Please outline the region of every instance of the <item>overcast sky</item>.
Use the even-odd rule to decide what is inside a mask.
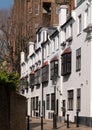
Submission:
[[[13,0],[0,0],[0,9],[7,9],[11,7],[13,3]]]

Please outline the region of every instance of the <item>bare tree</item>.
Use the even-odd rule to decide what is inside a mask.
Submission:
[[[7,20],[8,20],[10,14],[10,10],[1,10],[0,13],[0,69],[5,68],[7,69],[8,67],[10,72],[11,64],[11,58],[12,60],[11,55],[11,47],[9,39],[9,28],[7,24]]]

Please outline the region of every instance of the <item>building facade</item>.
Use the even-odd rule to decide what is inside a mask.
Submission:
[[[80,124],[84,124],[92,127],[91,119],[92,121],[92,92],[91,88],[92,80],[92,61],[91,57],[92,49],[92,43],[91,45],[92,39],[92,0],[74,0],[75,7],[68,16],[67,12],[67,6],[63,5],[58,9],[59,19],[59,24],[57,28],[41,28],[37,33],[37,43],[30,43],[29,48],[29,54],[26,62],[25,59],[24,52],[21,52],[21,69],[22,93],[27,97],[28,101],[28,113],[32,116],[39,116],[43,115],[44,118],[49,119],[53,119],[53,112],[56,112],[59,120],[66,119],[68,113],[70,121],[74,122],[76,118],[76,112],[80,113],[79,114]],[[26,85],[26,90],[25,88]]]

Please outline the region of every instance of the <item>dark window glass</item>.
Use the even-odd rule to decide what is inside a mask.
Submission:
[[[49,66],[47,65],[43,67],[42,68],[42,82],[47,82],[49,78]]]
[[[33,110],[35,110],[35,97],[33,97]]]
[[[51,95],[51,110],[55,110],[55,94],[53,92]]]
[[[81,105],[81,89],[77,89],[77,111],[80,111]]]
[[[68,110],[73,110],[73,90],[69,90],[68,93]]]
[[[46,96],[46,109],[49,110],[50,108],[50,95],[48,93]]]
[[[81,48],[80,48],[76,50],[76,71],[80,71],[81,69]]]
[[[52,80],[54,76],[57,77],[58,75],[58,59],[57,61],[53,61],[50,63],[51,67],[51,78]]]
[[[71,73],[71,53],[67,53],[63,55],[62,56],[61,63],[62,61],[61,68],[61,75],[63,76],[67,75]]]
[[[35,73],[35,85],[40,84],[41,71],[39,68]]]
[[[38,110],[38,97],[36,97],[36,110]]]
[[[34,86],[34,74],[30,74],[30,87]]]

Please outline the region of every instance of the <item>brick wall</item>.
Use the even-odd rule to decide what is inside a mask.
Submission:
[[[26,130],[26,101],[25,97],[22,96],[16,93],[11,93],[10,96],[10,100],[8,100],[9,98],[9,92],[8,94],[2,86],[0,89],[0,129],[3,130]]]

